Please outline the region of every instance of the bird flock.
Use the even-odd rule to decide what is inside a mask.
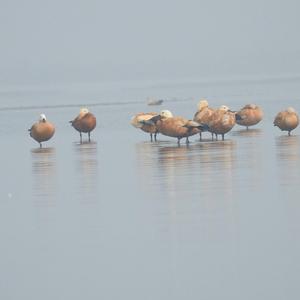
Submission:
[[[202,138],[202,133],[207,131],[211,133],[212,140],[216,139],[217,141],[220,134],[223,141],[225,134],[229,132],[236,124],[246,127],[247,131],[250,126],[255,125],[261,121],[263,117],[263,111],[258,105],[252,104],[248,104],[238,111],[231,111],[227,106],[223,105],[216,109],[209,107],[207,100],[200,100],[197,107],[197,111],[194,116],[193,120],[189,120],[179,116],[175,116],[168,110],[163,110],[159,113],[152,112],[148,113],[139,113],[132,117],[131,124],[135,127],[140,129],[145,132],[150,133],[151,141],[155,140],[156,141],[158,133],[168,136],[176,138],[179,145],[182,138],[186,138],[186,143],[189,144],[189,137],[199,133],[201,142]],[[297,127],[299,123],[299,117],[294,108],[288,107],[287,109],[278,113],[275,118],[273,124],[283,131],[287,131],[290,136],[291,131]]]
[[[218,140],[218,136],[221,136],[223,141],[225,135],[237,124],[246,127],[247,131],[250,126],[255,125],[261,121],[263,117],[263,111],[258,105],[252,104],[248,104],[238,111],[232,111],[227,106],[223,105],[216,109],[209,107],[207,100],[200,100],[197,107],[197,111],[192,120],[187,119],[179,116],[175,116],[168,110],[163,110],[159,113],[153,112],[144,113],[142,112],[138,113],[132,117],[130,122],[134,127],[138,128],[147,133],[150,133],[150,139],[156,141],[158,133],[171,137],[177,138],[178,145],[182,138],[186,138],[186,143],[189,144],[189,137],[199,133],[201,140],[203,132],[211,132],[211,140]],[[86,108],[81,108],[79,114],[74,120],[70,121],[71,126],[80,133],[80,143],[82,143],[82,133],[87,133],[89,142],[91,141],[90,136],[91,132],[96,128],[96,117]],[[30,136],[39,143],[42,149],[42,143],[52,138],[55,132],[55,126],[47,120],[45,114],[41,114],[38,121],[29,129]],[[287,131],[289,136],[293,129],[297,127],[299,123],[299,117],[294,108],[288,107],[287,109],[278,113],[275,118],[273,124],[283,131]]]
[[[38,122],[34,123],[29,130],[30,135],[34,140],[38,142],[42,149],[42,142],[47,141],[52,138],[55,132],[55,128],[53,124],[47,120],[45,114],[41,114]],[[90,142],[90,134],[92,130],[96,127],[96,117],[86,108],[81,108],[79,113],[77,117],[73,120],[68,122],[80,133],[80,143],[82,143],[82,133],[87,133],[89,142]]]

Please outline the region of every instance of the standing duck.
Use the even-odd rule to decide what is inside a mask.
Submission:
[[[215,110],[213,114],[211,115],[210,119],[207,124],[208,125],[208,129],[211,133],[216,135],[216,139],[219,134],[223,135],[222,136],[222,140],[224,140],[224,135],[232,129],[235,124],[235,113],[231,111],[230,111],[228,107],[224,105],[222,105],[219,109]]]
[[[145,121],[147,121],[153,117],[154,116],[158,115],[158,114],[154,112],[150,112],[148,113],[139,113],[132,117],[130,124],[134,126],[134,127],[139,128],[143,131],[149,133],[150,133],[151,143],[153,140],[153,136],[154,134],[154,139],[156,142],[156,137],[158,132],[155,124],[154,123],[150,124],[146,124]]]
[[[151,124],[155,124],[158,131],[164,135],[177,138],[179,145],[181,138],[186,137],[186,143],[189,143],[188,137],[199,133],[204,127],[203,125],[191,120],[186,119],[182,117],[174,117],[169,110],[162,110],[159,115],[155,116],[145,123]]]
[[[39,118],[39,121],[33,124],[31,128],[28,131],[30,132],[30,136],[40,144],[40,148],[42,148],[42,142],[48,141],[54,134],[55,132],[55,128],[53,124],[47,121],[45,114],[41,114]]]
[[[275,127],[276,126],[278,127],[283,131],[288,131],[288,135],[290,135],[290,132],[298,126],[299,122],[299,117],[297,113],[294,108],[290,107],[283,111],[279,112],[276,116],[273,123]]]
[[[246,126],[247,131],[248,129],[248,127],[251,126],[255,125],[261,121],[263,117],[263,113],[260,107],[254,104],[246,104],[241,110],[236,113],[236,123],[242,126]]]
[[[202,100],[200,100],[197,107],[198,109],[194,116],[193,120],[198,123],[201,124],[206,124],[209,122],[212,115],[214,111],[214,109],[210,108],[208,105],[208,101],[204,99]],[[200,142],[202,139],[202,132],[201,130],[199,134],[200,136]]]
[[[72,121],[70,121],[71,125],[80,133],[80,141],[82,144],[82,132],[84,133],[88,133],[88,138],[90,143],[91,139],[90,141],[90,133],[96,126],[96,118],[92,113],[91,114],[87,108],[81,108],[78,116]]]

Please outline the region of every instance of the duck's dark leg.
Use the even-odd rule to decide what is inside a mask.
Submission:
[[[178,136],[177,140],[178,138],[177,142],[179,147],[180,145],[180,138]]]
[[[40,143],[40,148],[42,148],[42,143],[40,141],[39,145]]]
[[[202,141],[202,132],[200,132],[199,135],[200,137],[200,141]]]
[[[154,140],[157,141],[157,137],[156,139],[157,133],[154,133]]]
[[[153,137],[151,132],[150,135],[151,143],[153,141]]]
[[[222,141],[224,141],[224,134],[222,134]]]
[[[246,130],[249,130],[249,128],[250,127],[246,126]]]
[[[214,135],[215,134],[211,133],[212,137],[212,142],[214,139]]]
[[[219,135],[215,134],[216,138],[216,140],[218,140],[218,136]]]
[[[82,143],[82,133],[80,131],[80,143]]]
[[[88,132],[88,136],[89,142],[91,141],[90,136],[90,132]]]
[[[186,139],[186,144],[189,144],[189,140],[187,136]]]
[[[291,134],[290,132],[292,131],[288,131],[288,136],[292,135]]]

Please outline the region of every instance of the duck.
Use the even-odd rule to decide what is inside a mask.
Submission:
[[[157,141],[157,138],[156,138],[158,131],[155,124],[153,123],[149,124],[145,124],[144,121],[148,121],[150,119],[154,116],[158,115],[158,113],[156,112],[152,112],[144,113],[142,112],[137,114],[132,117],[130,122],[132,126],[133,126],[140,129],[145,132],[150,133],[150,138],[152,143],[153,139],[153,135],[154,136],[154,140]]]
[[[208,127],[208,131],[212,132],[211,133],[216,135],[216,139],[218,139],[218,135],[221,134],[222,136],[222,140],[224,140],[224,135],[230,131],[234,126],[236,117],[235,116],[235,112],[231,111],[226,105],[221,105],[218,109],[214,111],[210,118],[210,119],[206,124]],[[212,138],[213,140],[213,136],[212,134]]]
[[[299,117],[295,109],[291,107],[289,107],[284,111],[282,111],[277,114],[274,120],[273,124],[283,131],[288,131],[288,135],[290,136],[291,135],[291,131],[297,127],[299,123]]]
[[[180,141],[184,136],[186,139],[186,144],[189,144],[189,140],[188,137],[197,134],[202,130],[204,130],[205,126],[194,121],[178,116],[174,117],[172,113],[168,110],[162,110],[159,114],[153,117],[144,123],[151,124],[155,124],[158,132],[164,135],[177,138],[178,145],[180,145]]]
[[[39,118],[38,122],[34,123],[30,129],[28,129],[30,135],[33,139],[39,143],[40,147],[41,149],[42,147],[42,142],[49,141],[47,140],[51,139],[55,132],[55,128],[53,124],[48,121],[47,120],[45,114],[41,114]]]
[[[263,112],[261,108],[258,105],[254,104],[247,104],[240,110],[236,113],[236,122],[238,125],[245,126],[248,131],[249,127],[255,125],[261,121],[263,117]]]
[[[197,106],[197,111],[194,116],[193,118],[193,122],[194,121],[201,124],[206,124],[209,122],[212,115],[214,111],[214,109],[209,107],[208,101],[205,99],[201,99],[203,100],[200,100]],[[200,142],[202,139],[202,132],[201,130],[199,134],[200,136]]]
[[[90,136],[91,131],[96,127],[96,117],[86,108],[81,108],[79,114],[74,120],[68,122],[80,133],[80,143],[82,143],[82,132],[84,133],[88,133],[88,138],[89,142],[91,141]]]

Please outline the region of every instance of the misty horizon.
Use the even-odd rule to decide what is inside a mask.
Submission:
[[[300,5],[295,1],[286,1],[283,6],[280,1],[253,1],[249,3],[241,3],[234,1],[221,2],[193,1],[184,2],[176,1],[152,2],[128,1],[124,3],[120,1],[113,2],[99,1],[75,2],[67,0],[41,3],[31,0],[24,3],[17,1],[2,1],[0,13],[2,25],[0,29],[2,44],[0,51],[0,62],[1,68],[0,83],[55,82],[134,80],[166,80],[190,78],[208,78],[232,76],[274,76],[299,74],[300,64],[300,44],[296,38],[300,22],[297,14]]]

